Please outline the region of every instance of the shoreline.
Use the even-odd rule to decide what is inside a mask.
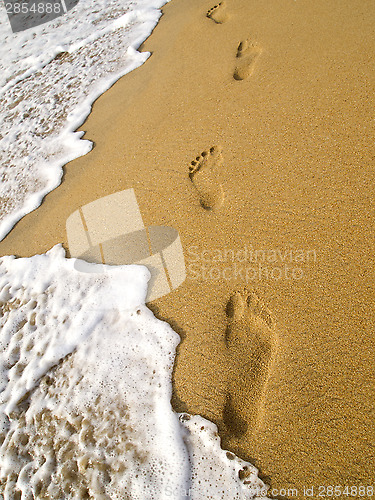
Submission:
[[[202,415],[218,425],[223,447],[255,465],[272,488],[307,488],[340,484],[357,487],[371,485],[374,466],[370,447],[375,437],[373,395],[375,345],[370,333],[375,323],[369,305],[374,298],[368,270],[373,266],[370,213],[374,203],[372,138],[374,130],[370,101],[373,73],[368,63],[374,48],[372,33],[375,17],[370,1],[342,1],[339,9],[333,0],[252,3],[241,0],[226,3],[226,20],[220,25],[205,15],[212,5],[208,2],[174,0],[162,8],[163,15],[151,36],[140,49],[153,53],[146,63],[121,79],[95,102],[91,113],[80,129],[95,145],[90,153],[65,166],[62,184],[46,197],[39,209],[24,217],[0,244],[1,255],[13,254],[24,256],[45,252],[59,242],[67,249],[66,218],[84,204],[122,189],[134,188],[146,225],[165,224],[178,229],[186,256],[195,245],[212,253],[225,249],[237,251],[247,245],[272,251],[289,248],[316,251],[316,261],[305,263],[303,279],[252,280],[238,274],[229,280],[193,279],[190,275],[176,291],[149,305],[157,317],[166,320],[182,338],[175,363],[173,404],[175,411]],[[246,287],[261,297],[276,320],[277,341],[271,342],[272,362],[249,379],[253,339],[229,349],[225,331],[235,329],[227,308],[233,295]],[[217,171],[215,182],[223,187],[223,200],[217,190],[210,196],[217,205],[210,211],[202,207],[203,182],[189,178],[189,165],[216,146],[216,152],[208,157]],[[251,328],[243,315],[239,333]],[[216,263],[221,273],[226,262]]]
[[[135,50],[150,36],[162,13],[156,7],[164,2],[157,0],[149,0],[138,8],[136,3],[120,0],[91,12],[87,0],[83,0],[74,12],[47,24],[23,35],[9,35],[10,27],[8,21],[1,23],[1,32],[4,36],[4,45],[2,49],[4,71],[2,77],[2,108],[0,115],[4,125],[0,141],[3,174],[0,197],[0,240],[4,237],[24,215],[39,207],[44,197],[61,183],[64,165],[92,150],[92,144],[88,141],[81,140],[82,132],[76,132],[91,112],[93,102],[124,75],[138,67],[149,57],[149,53]],[[37,50],[39,34],[43,35],[45,50]],[[112,9],[117,12],[117,20],[112,20]],[[83,16],[77,33],[77,19]],[[7,145],[7,137],[12,137],[11,143]],[[12,67],[16,74],[12,76]]]

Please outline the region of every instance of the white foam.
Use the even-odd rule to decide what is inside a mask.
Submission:
[[[92,270],[90,274],[76,271],[74,265],[75,259],[64,259],[65,252],[59,244],[49,252],[29,258],[16,259],[12,256],[2,257],[0,267],[0,301],[10,307],[9,313],[1,318],[2,333],[0,339],[1,344],[0,368],[2,391],[0,400],[7,415],[12,411],[17,403],[53,365],[75,349],[80,342],[84,341],[102,320],[106,310],[131,310],[144,303],[149,272],[146,268],[138,266],[120,266],[113,268],[90,263]],[[17,352],[17,362],[13,364]],[[99,269],[99,273],[95,273],[95,269]],[[15,335],[17,328],[20,333]]]
[[[113,0],[109,2],[105,0],[80,0],[76,7],[63,16],[43,25],[13,35],[4,9],[0,9],[0,119],[2,126],[0,133],[0,198],[1,202],[0,239],[4,238],[18,220],[38,206],[45,195],[60,184],[63,164],[89,152],[93,144],[86,140],[81,140],[82,132],[73,132],[79,127],[90,112],[92,103],[120,77],[144,63],[151,54],[137,52],[138,47],[150,34],[160,18],[159,8],[169,0]],[[66,53],[62,58],[56,56]]]
[[[179,337],[168,324],[156,319],[144,303],[150,274],[143,266],[90,266],[106,272],[81,273],[75,270],[75,259],[65,259],[62,247],[57,245],[50,252],[27,259],[17,259],[8,256],[0,259],[1,350],[0,363],[1,384],[0,393],[2,427],[0,431],[0,492],[5,499],[22,498],[75,498],[154,500],[161,499],[248,499],[267,492],[255,468],[221,449],[215,426],[198,416],[178,415],[171,408],[171,375]]]
[[[258,471],[253,465],[240,459],[230,452],[221,449],[220,442],[216,425],[197,415],[193,416],[186,414],[180,414],[180,420],[185,429],[184,438],[187,447],[191,469],[190,480],[188,493],[192,499],[229,500],[235,500],[253,498],[266,498],[268,487],[258,478]],[[178,493],[184,497],[182,488],[173,493],[175,497]]]

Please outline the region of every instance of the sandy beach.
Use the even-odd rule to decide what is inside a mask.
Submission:
[[[90,153],[65,166],[63,183],[46,197],[40,208],[23,218],[0,244],[0,255],[33,256],[61,242],[69,253],[65,222],[71,213],[90,202],[123,189],[134,188],[145,225],[170,225],[179,231],[188,277],[178,289],[148,305],[157,317],[168,322],[181,337],[174,371],[173,406],[176,411],[202,415],[218,425],[222,446],[258,467],[262,479],[289,498],[320,498],[329,486],[346,488],[354,499],[375,484],[374,327],[374,261],[373,228],[374,202],[374,103],[375,71],[373,67],[375,11],[372,0],[252,0],[228,0],[217,6],[205,0],[173,0],[163,8],[163,18],[141,49],[153,53],[147,63],[124,77],[98,99],[82,129],[95,146]]]

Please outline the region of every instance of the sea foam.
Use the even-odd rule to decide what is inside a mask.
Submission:
[[[64,250],[58,245],[46,254],[20,259],[8,256],[0,259],[0,305],[1,309],[0,364],[1,379],[0,396],[0,492],[5,499],[32,498],[73,499],[79,498],[152,500],[165,499],[231,499],[264,498],[267,489],[258,477],[255,467],[222,450],[215,426],[201,417],[175,413],[171,407],[171,373],[179,337],[168,324],[157,319],[145,305],[149,272],[144,266],[92,266],[90,274],[76,271],[75,259],[66,259]]]
[[[60,184],[64,164],[90,151],[93,143],[81,139],[83,132],[75,132],[90,112],[92,103],[119,78],[144,63],[150,54],[146,52],[141,53],[136,50],[150,34],[160,18],[160,8],[168,0],[94,0],[81,0],[74,8],[63,16],[43,25],[18,33],[12,33],[5,9],[0,8],[0,120],[2,125],[0,135],[0,238],[4,238],[18,220],[40,205],[44,196]]]

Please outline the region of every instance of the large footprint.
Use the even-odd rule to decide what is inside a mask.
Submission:
[[[277,344],[277,339],[275,323],[269,310],[255,293],[251,293],[245,290],[235,293],[228,302],[227,308],[228,324],[225,337],[231,366],[231,372],[229,376],[228,395],[223,417],[226,426],[229,432],[235,436],[239,436],[245,433],[251,427],[250,431],[255,431],[259,426],[259,418],[261,413],[264,393]]]
[[[210,151],[204,151],[189,165],[189,176],[199,195],[200,202],[203,208],[207,210],[213,210],[218,208],[223,204],[224,198],[224,192],[218,177],[218,170],[222,164],[223,161],[221,149],[220,147],[211,147]]]
[[[210,9],[208,11],[206,15],[216,23],[221,24],[228,20],[228,15],[226,11],[226,5],[224,1],[222,1]]]
[[[252,43],[247,40],[240,43],[237,49],[237,65],[234,72],[233,76],[235,80],[243,80],[247,78],[252,75],[258,59],[262,51],[261,47],[257,43]]]

